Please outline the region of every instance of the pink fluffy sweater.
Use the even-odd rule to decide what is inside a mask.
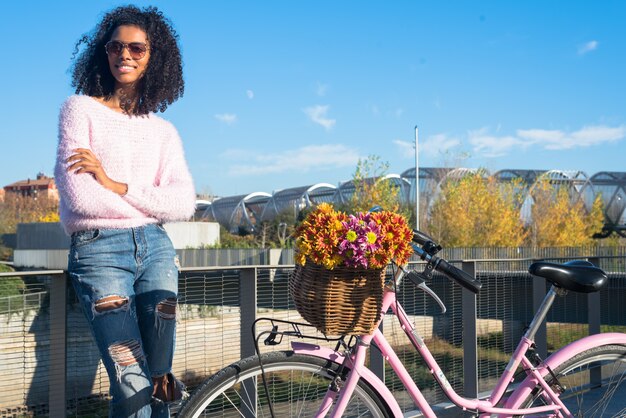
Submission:
[[[114,111],[90,97],[76,95],[68,98],[61,108],[59,124],[59,140],[55,170],[55,180],[60,193],[60,217],[66,232],[70,234],[76,231],[99,228],[128,228],[154,223],[187,220],[193,215],[195,204],[195,193],[192,179],[185,161],[181,140],[172,124],[153,114],[141,117],[125,115]],[[103,187],[89,173],[77,174],[67,171],[67,158],[74,153],[76,148],[88,148],[98,157],[106,173],[112,180],[129,184],[127,195],[121,196]]]

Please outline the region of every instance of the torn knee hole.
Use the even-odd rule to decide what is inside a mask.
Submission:
[[[144,354],[140,344],[137,340],[128,340],[110,345],[108,351],[113,361],[120,366],[127,366],[138,363],[144,359]]]
[[[96,301],[94,305],[96,312],[100,313],[114,310],[122,308],[128,304],[128,297],[118,296],[120,295],[113,295],[115,296],[110,296],[102,298]]]
[[[159,316],[164,319],[175,319],[176,315],[177,302],[176,298],[169,298],[157,304],[157,311]]]

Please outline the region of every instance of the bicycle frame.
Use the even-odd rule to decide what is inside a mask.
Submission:
[[[397,300],[393,289],[386,287],[383,296],[382,311],[384,315],[390,308],[398,319],[404,331],[425,362],[430,371],[448,398],[455,404],[463,409],[476,411],[483,416],[489,416],[493,414],[502,417],[553,412],[556,416],[572,416],[552,388],[544,379],[550,369],[563,361],[587,349],[607,343],[626,344],[626,335],[616,333],[598,334],[584,338],[564,347],[538,366],[533,365],[525,355],[533,344],[534,336],[537,330],[551,306],[557,292],[553,287],[548,293],[529,328],[520,341],[509,363],[489,397],[485,400],[464,398],[455,391]],[[331,412],[331,418],[341,416],[360,378],[370,384],[381,396],[396,417],[402,417],[403,414],[397,402],[381,380],[364,365],[367,349],[373,341],[377,346],[410,395],[415,404],[426,418],[436,418],[436,415],[385,337],[377,327],[373,334],[360,336],[354,350],[347,356],[331,349],[308,343],[292,342],[294,352],[323,358],[340,364],[344,364],[351,369],[345,382],[338,392],[329,388],[316,417],[322,417]],[[518,405],[538,383],[544,388],[546,397],[552,402],[548,405],[522,409]],[[503,407],[497,407],[512,380],[520,363],[528,375],[506,401]],[[331,410],[332,406],[336,400],[335,408]]]

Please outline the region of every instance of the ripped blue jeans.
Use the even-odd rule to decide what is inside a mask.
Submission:
[[[109,417],[169,417],[169,406],[153,397],[153,379],[171,372],[175,340],[178,275],[175,251],[164,229],[159,225],[153,225],[124,229],[96,229],[77,232],[72,235],[68,269],[75,290],[81,303],[109,376],[111,399]]]

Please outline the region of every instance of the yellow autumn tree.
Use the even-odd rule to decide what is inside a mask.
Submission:
[[[48,222],[46,223],[60,222],[60,216],[58,212],[59,211],[51,211],[47,213],[46,214],[39,217],[38,222]]]
[[[13,193],[8,193],[5,197],[4,201],[0,201],[0,238],[4,234],[11,234],[16,232],[18,223],[41,222],[43,218],[52,221],[55,217],[58,221],[58,201],[42,197],[34,198]],[[13,251],[4,246],[2,239],[0,241],[0,259],[9,259]]]
[[[585,208],[583,201],[575,196],[574,201],[566,187],[558,187],[547,180],[542,180],[537,183],[532,192],[533,203],[532,210],[532,221],[530,225],[530,244],[539,247],[573,247],[586,246],[594,244],[593,236],[601,231],[604,223],[603,203],[600,195],[596,197],[589,213]]]
[[[484,247],[490,246],[501,247],[513,247],[522,245],[527,235],[519,215],[519,205],[521,197],[519,191],[521,189],[519,180],[503,184],[499,183],[492,177],[485,178],[479,171],[459,179],[446,181],[442,187],[439,195],[432,207],[430,213],[429,232],[445,247],[469,247],[473,246]]]
[[[54,199],[44,198],[40,197],[36,199],[26,196],[22,196],[18,194],[10,193],[5,198],[4,202],[0,202],[0,233],[14,233],[18,223],[40,222],[45,221],[52,222],[55,216],[58,221],[58,201]]]

